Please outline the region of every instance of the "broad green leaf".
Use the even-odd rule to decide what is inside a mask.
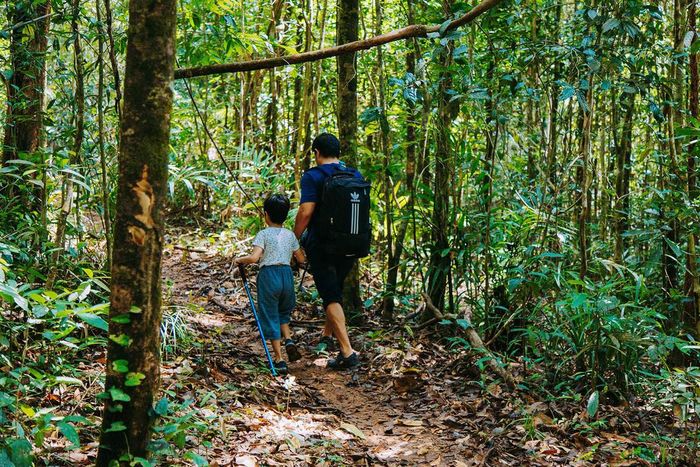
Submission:
[[[117,401],[122,401],[127,402],[131,400],[130,396],[127,394],[122,390],[118,388],[110,388],[109,391],[112,400]]]
[[[92,313],[77,313],[78,318],[79,318],[92,326],[105,331],[109,331],[109,327],[107,322],[99,316]]]
[[[619,20],[615,18],[610,18],[612,19],[609,19],[603,24],[602,31],[604,33],[616,28],[620,25],[620,21]]]
[[[154,408],[154,412],[158,415],[163,416],[167,415],[169,406],[168,400],[166,398],[162,398],[162,399],[158,401]]]
[[[591,395],[588,400],[587,407],[587,413],[590,418],[594,418],[598,410],[599,404],[599,391],[594,391]]]
[[[129,372],[126,377],[125,386],[131,387],[140,385],[142,380],[146,377],[143,373],[133,372]]]
[[[132,339],[126,335],[125,334],[121,334],[119,335],[111,335],[110,334],[109,339],[118,344],[125,347],[130,345],[132,341]]]
[[[209,465],[208,461],[205,458],[198,454],[192,451],[190,451],[184,455],[185,459],[192,461],[198,467],[204,467]]]
[[[80,441],[78,433],[73,425],[64,421],[56,423],[59,430],[73,445],[70,449],[76,449],[80,447]]]
[[[123,359],[119,359],[121,360],[116,360],[112,363],[112,367],[114,371],[121,373],[127,373],[128,371],[128,361]]]
[[[9,456],[13,467],[30,467],[33,465],[32,446],[26,439],[20,439],[16,438],[11,440],[7,443],[9,450]]]
[[[58,376],[54,379],[57,383],[71,385],[71,384],[76,385],[83,385],[83,382],[77,378],[64,376]]]
[[[104,431],[108,433],[111,432],[118,432],[125,431],[126,427],[124,423],[119,421],[115,422],[113,422],[109,428]]]

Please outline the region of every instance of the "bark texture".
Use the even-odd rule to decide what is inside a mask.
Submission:
[[[357,100],[356,55],[355,52],[338,56],[337,65],[338,78],[337,85],[337,123],[342,157],[350,166],[357,166]],[[359,31],[359,0],[338,0],[336,39],[338,46],[358,40]],[[357,262],[344,282],[343,301],[345,312],[351,320],[362,310],[362,301],[360,295],[359,272],[359,266]]]
[[[176,0],[132,0],[129,5],[129,25],[119,163],[119,175],[114,240],[110,302],[109,341],[105,388],[105,406],[97,465],[106,466],[125,455],[146,457],[152,422],[152,406],[160,384],[161,258],[163,239],[161,208],[166,194],[168,141],[172,103],[172,83],[175,53]]]

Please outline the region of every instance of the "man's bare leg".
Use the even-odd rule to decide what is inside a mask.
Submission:
[[[324,327],[322,332],[322,336],[325,337],[333,337],[333,325],[331,321],[328,317],[328,315],[327,315],[325,320]]]
[[[347,331],[344,313],[342,306],[339,303],[335,302],[328,305],[326,309],[326,327],[330,326],[330,328],[338,341],[341,353],[343,357],[349,357],[354,351],[351,345]],[[324,327],[324,334],[326,330]]]

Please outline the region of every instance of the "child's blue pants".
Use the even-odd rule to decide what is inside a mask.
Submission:
[[[257,296],[259,317],[265,340],[281,340],[281,335],[280,325],[289,323],[292,311],[295,306],[295,294],[292,270],[289,265],[273,265],[262,267],[258,273],[257,282]]]

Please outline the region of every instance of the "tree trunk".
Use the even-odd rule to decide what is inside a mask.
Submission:
[[[338,107],[337,116],[338,135],[340,142],[341,156],[350,166],[357,166],[357,85],[356,52],[337,56],[337,70],[338,74],[337,91],[337,103]],[[359,0],[338,0],[338,5],[336,25],[336,41],[338,45],[358,40],[359,34]],[[362,301],[360,295],[360,285],[359,262],[355,263],[345,282],[343,294],[343,301],[346,314],[350,317],[362,311]]]
[[[79,26],[80,12],[80,0],[73,0],[72,9],[71,31],[73,36],[75,83],[74,94],[75,133],[72,151],[69,160],[71,169],[75,170],[80,163],[81,157],[81,151],[84,135],[85,95],[84,88],[84,78],[83,55],[81,46]],[[74,198],[72,174],[66,173],[64,177],[62,195],[62,206],[58,217],[54,244],[56,249],[52,255],[52,265],[46,281],[46,288],[52,290],[58,269],[58,263],[64,248],[66,229]]]
[[[449,215],[449,199],[451,176],[454,164],[450,138],[450,129],[456,109],[454,102],[450,103],[450,97],[448,93],[452,85],[452,75],[449,67],[452,62],[450,49],[446,48],[441,55],[440,60],[445,71],[441,72],[438,95],[438,118],[436,132],[436,145],[434,185],[434,199],[431,234],[432,248],[429,265],[428,294],[433,304],[440,310],[444,309],[444,302],[448,276],[451,265],[451,255],[445,253],[449,246],[448,232],[450,229],[448,221]]]
[[[577,166],[577,171],[576,178],[579,192],[577,196],[577,207],[578,241],[580,261],[579,277],[582,281],[586,276],[588,271],[588,226],[590,211],[590,178],[589,159],[591,144],[591,124],[592,118],[593,96],[592,88],[593,84],[592,73],[588,81],[589,88],[586,93],[586,104],[588,108],[581,107],[580,112],[580,122],[581,136],[579,152],[580,162]]]
[[[547,180],[548,192],[553,195],[556,189],[557,183],[557,140],[558,132],[557,128],[558,118],[559,97],[560,89],[557,83],[561,78],[562,72],[562,63],[560,59],[554,66],[554,75],[552,80],[553,84],[550,93],[550,109],[548,125],[547,142]],[[553,36],[557,41],[561,28],[562,2],[557,2],[555,14],[555,31]],[[550,201],[555,204],[555,199]]]
[[[389,261],[387,275],[386,296],[383,302],[383,318],[392,321],[395,305],[394,299],[396,292],[400,262],[404,248],[404,240],[406,236],[411,215],[404,214],[404,218],[399,228],[395,239],[393,251]],[[407,101],[408,111],[406,129],[406,186],[409,191],[408,201],[405,207],[404,213],[412,213],[414,208],[416,159],[416,127],[415,122],[416,114],[413,102]],[[409,50],[406,56],[406,71],[415,77],[416,59],[415,49],[409,43]],[[408,0],[407,4],[409,24],[413,22],[413,0]]]
[[[391,286],[391,282],[395,287],[398,265],[394,258],[393,229],[394,229],[392,212],[393,206],[393,189],[391,172],[390,168],[391,146],[389,139],[389,130],[386,110],[385,82],[383,50],[381,46],[377,48],[378,94],[378,105],[381,110],[380,133],[380,150],[382,154],[383,190],[384,212],[384,221],[386,229],[385,244],[387,274],[392,273],[394,277],[392,281],[386,280],[382,314],[383,319],[390,322],[393,320],[393,314],[395,290]],[[380,0],[375,0],[375,34],[379,34],[382,27],[383,8]]]
[[[526,121],[527,143],[526,147],[527,153],[527,175],[529,187],[534,189],[534,185],[537,175],[537,156],[536,152],[539,147],[539,142],[536,140],[536,136],[539,132],[539,120],[537,117],[537,106],[534,97],[530,97],[527,101],[526,106]],[[530,23],[530,39],[531,47],[534,47],[537,41],[538,29],[537,0],[532,0],[530,7],[532,9]],[[533,54],[533,58],[527,69],[528,86],[534,89],[537,89],[538,65],[537,61]]]
[[[491,232],[493,200],[493,181],[498,138],[500,126],[497,117],[492,86],[495,84],[493,75],[495,66],[494,58],[495,52],[493,50],[487,72],[488,81],[490,85],[488,93],[489,97],[486,106],[487,111],[485,137],[486,143],[485,159],[483,183],[481,188],[482,206],[481,210],[485,218],[483,230],[484,266],[484,290],[483,294],[484,308],[484,321],[487,326],[491,326],[492,297],[491,284],[492,271]]]
[[[338,130],[342,157],[351,165],[357,165],[357,86],[356,52],[337,56],[337,67],[338,75],[337,92],[338,112],[337,116]],[[338,6],[336,27],[337,41],[338,45],[358,40],[359,31],[359,0],[338,0]]]
[[[110,303],[109,341],[105,385],[106,397],[97,465],[107,467],[124,455],[146,457],[153,417],[152,408],[160,384],[161,260],[164,233],[160,211],[166,195],[170,118],[172,103],[172,83],[175,53],[176,0],[132,0],[129,5],[129,25],[119,166],[117,209],[115,224]]]
[[[12,3],[8,5],[8,18],[10,26],[24,24],[11,29],[9,40],[9,48],[11,72],[9,79],[3,73],[3,79],[6,86],[6,95],[7,107],[5,115],[4,142],[2,161],[3,165],[14,159],[22,159],[40,163],[45,161],[35,157],[35,153],[39,150],[42,139],[41,135],[43,127],[43,109],[46,71],[45,60],[50,22],[51,2],[47,1]],[[39,188],[31,184],[34,189],[33,198],[21,200],[26,207],[39,213],[43,213],[46,194],[43,187]],[[15,192],[9,185],[7,195]],[[40,173],[44,171],[42,166]]]
[[[700,270],[697,257],[698,237],[696,232],[691,231],[688,235],[688,249],[686,257],[685,292],[687,299],[684,312],[683,321],[684,327],[693,333],[696,338],[700,337]],[[696,141],[689,145],[687,153],[687,187],[689,206],[696,206],[696,201],[698,197],[697,172],[696,171],[698,154],[700,146]],[[689,113],[695,119],[700,118],[699,92],[700,82],[697,53],[691,53],[689,57],[689,73],[690,77],[689,100]],[[689,17],[689,31],[694,32],[693,43],[697,42],[697,5],[695,0],[690,0],[688,13]]]
[[[105,10],[105,19],[106,29],[109,45],[109,54],[112,70],[114,82],[115,96],[115,100],[114,104],[117,117],[119,122],[121,121],[121,105],[122,97],[121,82],[114,40],[112,27],[113,27],[112,11],[111,7],[110,0],[104,0]]]
[[[628,230],[630,213],[629,187],[631,172],[632,131],[635,108],[635,94],[625,93],[621,98],[621,102],[622,106],[625,111],[624,119],[622,123],[622,130],[615,142],[616,146],[616,166],[615,235],[615,243],[614,258],[616,263],[622,263],[623,256],[626,243],[623,234]],[[617,123],[613,121],[613,126]]]
[[[105,239],[106,253],[105,269],[110,271],[111,265],[112,250],[111,237],[111,220],[109,198],[110,193],[105,149],[104,132],[104,40],[104,34],[100,1],[97,0],[95,7],[98,29],[98,87],[97,91],[98,131],[98,147],[100,162],[102,190],[102,199],[103,209],[102,216]]]

